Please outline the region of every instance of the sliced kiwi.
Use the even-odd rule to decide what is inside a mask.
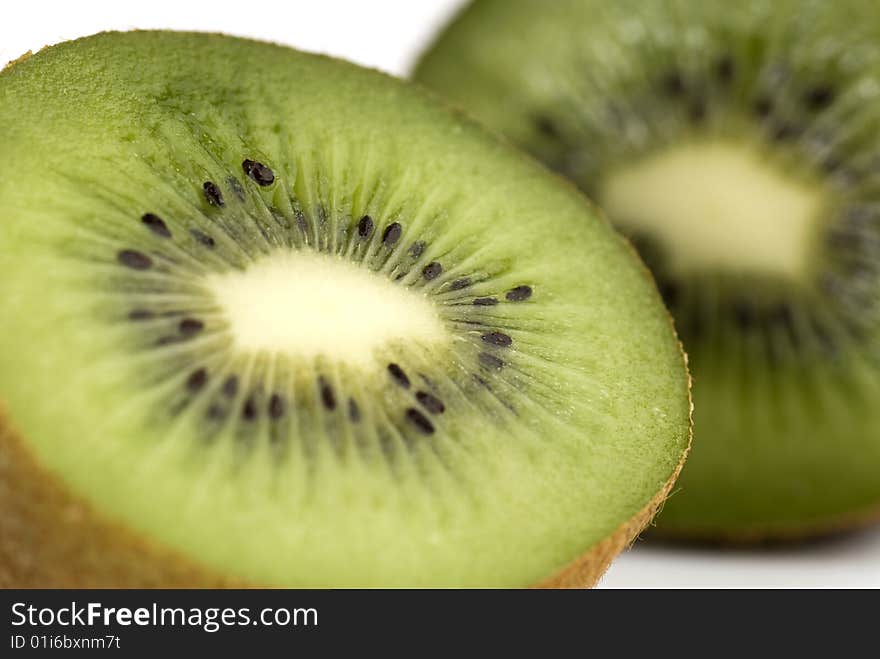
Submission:
[[[53,586],[234,584],[324,586],[590,584],[653,514],[675,476],[689,442],[689,385],[682,352],[654,283],[632,251],[574,190],[406,84],[341,62],[260,43],[210,35],[141,32],[105,34],[53,47],[17,63],[0,74],[0,397],[5,409],[0,441],[0,584]]]
[[[819,533],[880,517],[880,200],[880,4],[872,0],[753,0],[734,4],[717,0],[560,0],[553,3],[482,0],[466,9],[421,61],[414,76],[449,97],[566,176],[599,202],[650,264],[676,322],[694,369],[696,448],[674,496],[658,520],[659,531],[671,534],[743,540]]]

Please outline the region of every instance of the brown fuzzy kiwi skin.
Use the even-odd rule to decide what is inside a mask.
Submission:
[[[29,50],[17,58],[11,61],[6,64],[0,69],[0,73],[4,72],[8,69],[10,69],[17,64],[23,62],[32,56],[33,52]]]
[[[148,542],[121,526],[100,517],[84,502],[67,492],[59,480],[37,463],[15,431],[4,409],[0,405],[0,588],[147,588],[233,587],[245,585],[218,576],[191,564],[184,558]]]
[[[592,588],[606,572],[614,558],[631,545],[659,511],[665,501],[668,497],[685,462],[690,446],[690,442],[688,447],[670,478],[659,492],[634,516],[622,524],[610,535],[551,577],[536,584],[533,588],[546,589],[571,589]]]
[[[86,503],[67,491],[59,480],[33,459],[0,404],[0,588],[201,588],[254,587],[243,580],[228,578],[196,565],[177,553],[156,545],[118,524],[103,518]],[[657,511],[667,496],[684,462],[686,450],[679,464],[662,490],[636,515],[622,524],[614,533],[551,577],[536,584],[537,588],[581,588],[594,586],[614,557],[632,542]]]

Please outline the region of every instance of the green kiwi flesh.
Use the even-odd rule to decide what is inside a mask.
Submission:
[[[541,583],[607,540],[661,500],[687,449],[690,431],[689,381],[682,351],[654,283],[629,247],[574,189],[405,83],[333,59],[219,35],[139,32],[104,34],[55,46],[17,62],[0,76],[0,392],[3,458],[0,462],[0,583],[53,585],[168,584],[126,556],[105,555],[108,542],[59,501],[68,495],[119,531],[228,583],[287,586],[522,586]],[[54,511],[75,561],[35,566],[54,530],[27,530]],[[100,580],[89,570],[110,565]],[[64,574],[85,560],[84,572]]]
[[[752,0],[742,3],[696,0],[561,0],[557,2],[479,0],[465,9],[423,57],[413,75],[566,176],[592,197],[636,246],[656,276],[690,358],[695,385],[695,447],[674,496],[657,519],[659,533],[740,540],[817,534],[880,516],[880,216],[880,4],[874,1]]]

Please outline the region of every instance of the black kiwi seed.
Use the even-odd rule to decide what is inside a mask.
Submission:
[[[382,241],[385,246],[389,247],[395,244],[401,236],[402,232],[402,228],[400,224],[396,222],[394,222],[387,227],[383,233]]]
[[[473,300],[473,305],[478,306],[493,306],[498,304],[497,298],[493,297],[484,297],[482,298],[477,298]]]
[[[460,278],[453,281],[450,287],[450,290],[460,290],[466,288],[471,285],[471,280],[468,278]]]
[[[252,396],[245,401],[242,410],[242,418],[246,421],[254,421],[257,416],[257,408],[254,400]]]
[[[661,82],[662,89],[667,96],[672,97],[680,97],[685,91],[685,86],[684,81],[680,73],[676,71],[672,71],[664,76]]]
[[[285,409],[284,399],[279,394],[275,393],[270,398],[268,410],[269,410],[269,414],[272,419],[277,419],[284,415]]]
[[[429,435],[434,433],[434,427],[431,423],[421,412],[414,408],[408,408],[406,411],[406,418],[424,434]]]
[[[247,159],[242,162],[243,171],[253,180],[261,186],[269,186],[274,182],[275,176],[272,170],[263,163]]]
[[[500,370],[504,365],[504,361],[494,355],[483,352],[479,354],[478,358],[481,364],[491,369]]]
[[[435,396],[425,391],[419,391],[415,394],[418,401],[426,410],[432,414],[442,414],[445,410],[445,406],[441,400]]]
[[[442,270],[442,265],[437,262],[431,262],[424,267],[422,271],[423,277],[427,280],[432,280],[441,274]]]
[[[396,382],[406,389],[410,388],[410,381],[408,377],[401,367],[395,363],[390,363],[387,368],[389,373]]]
[[[204,323],[198,319],[190,318],[182,319],[178,325],[179,333],[185,336],[191,336],[201,331],[204,327]]]
[[[372,234],[374,227],[374,223],[372,219],[369,215],[365,215],[359,220],[357,228],[359,236],[364,239],[368,238]]]
[[[118,261],[123,265],[136,270],[145,270],[150,268],[154,264],[151,258],[141,252],[134,250],[126,249],[120,251],[117,256]]]
[[[223,385],[223,392],[227,397],[231,398],[235,396],[238,390],[238,378],[234,375],[230,375],[226,380]]]
[[[356,423],[360,421],[360,411],[356,401],[352,398],[349,398],[348,403],[348,414],[349,418],[352,422]]]
[[[143,224],[149,228],[154,233],[159,236],[166,238],[171,238],[172,234],[163,220],[158,216],[152,213],[144,214],[141,219]]]
[[[508,291],[505,298],[509,301],[517,302],[526,300],[531,297],[533,291],[531,287],[527,285],[520,285]]]
[[[213,420],[217,420],[222,419],[225,415],[223,408],[219,405],[213,404],[208,408],[207,413],[208,418]]]
[[[223,207],[225,204],[221,190],[216,184],[210,181],[206,181],[203,185],[203,189],[206,200],[211,205],[218,207]]]
[[[718,59],[715,64],[715,75],[719,81],[726,84],[733,80],[735,73],[735,65],[733,60],[730,56],[726,55]]]
[[[773,112],[774,106],[773,101],[766,97],[761,97],[755,101],[753,108],[755,114],[759,117],[766,118]]]
[[[416,241],[409,248],[408,252],[411,257],[416,259],[420,257],[424,251],[426,247],[426,243],[423,241]]]
[[[559,130],[555,122],[545,115],[541,115],[534,117],[534,124],[538,131],[547,137],[557,138],[560,135]]]
[[[829,86],[825,85],[821,85],[808,90],[804,96],[803,101],[808,110],[817,111],[825,109],[833,103],[835,96],[835,91]]]
[[[148,310],[142,309],[135,309],[130,312],[128,316],[130,320],[136,321],[145,320],[151,319],[155,317],[154,312]]]
[[[481,339],[485,342],[492,345],[503,347],[507,347],[512,344],[512,340],[510,336],[504,333],[496,331],[482,334]]]
[[[200,368],[193,372],[188,378],[186,383],[187,389],[192,392],[196,392],[203,388],[207,381],[207,372],[205,368]]]
[[[215,248],[215,242],[213,238],[207,234],[203,232],[198,229],[191,229],[190,232],[194,239],[201,244],[209,248]]]
[[[744,300],[739,300],[732,305],[732,311],[734,320],[737,326],[742,330],[746,330],[754,326],[757,319],[757,315],[753,306]]]
[[[334,391],[330,383],[322,377],[319,380],[319,386],[321,399],[322,403],[327,410],[334,410],[336,407],[336,399]]]

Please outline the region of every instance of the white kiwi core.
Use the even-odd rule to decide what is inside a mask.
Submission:
[[[303,252],[283,251],[264,258],[244,270],[208,276],[206,283],[227,318],[236,348],[242,351],[280,353],[307,359],[322,356],[354,365],[367,366],[374,361],[376,351],[396,342],[434,344],[447,341],[447,332],[432,303],[421,293],[391,282],[388,278],[335,256]]]
[[[757,148],[721,142],[678,145],[613,172],[603,180],[599,193],[601,204],[612,219],[623,228],[639,230],[660,239],[670,258],[669,268],[680,272],[713,271],[768,275],[797,280],[809,273],[809,256],[818,233],[818,223],[825,205],[825,192],[820,185],[811,186],[803,180],[785,174],[768,161]]]

